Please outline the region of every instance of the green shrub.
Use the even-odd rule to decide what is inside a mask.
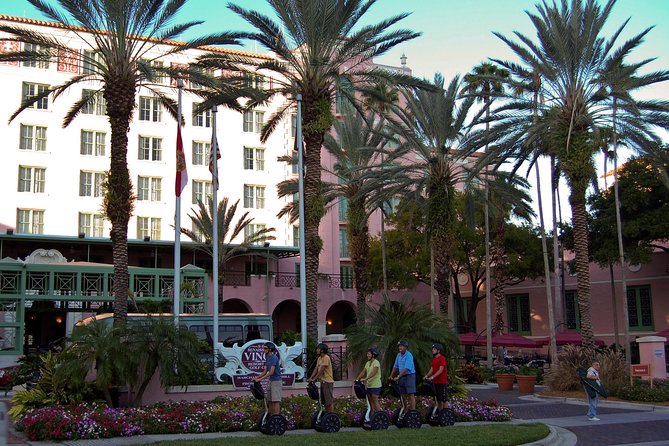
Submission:
[[[461,378],[468,384],[479,384],[484,382],[483,374],[481,372],[481,368],[472,363],[468,363],[456,370],[456,374]]]
[[[600,375],[604,385],[608,388],[623,385],[629,378],[623,354],[619,351],[605,349],[593,350],[582,346],[570,345],[564,345],[558,354],[558,360],[556,364],[552,364],[550,370],[545,374],[544,381],[552,390],[563,391],[570,391],[583,389],[576,370],[581,367],[588,369],[595,360],[601,363]]]
[[[634,378],[633,382],[630,386],[629,380],[623,383],[617,383],[608,387],[610,395],[623,399],[631,401],[652,402],[665,402],[669,401],[669,380],[654,380],[652,389],[649,381],[642,380],[639,378]]]

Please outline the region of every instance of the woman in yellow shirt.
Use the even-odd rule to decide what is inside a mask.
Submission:
[[[366,385],[366,390],[369,397],[373,413],[381,410],[379,399],[379,396],[381,392],[382,382],[381,377],[380,362],[378,361],[379,351],[374,348],[369,348],[366,354],[367,361],[363,369],[355,380],[364,382]]]

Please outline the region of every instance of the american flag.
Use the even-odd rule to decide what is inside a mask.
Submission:
[[[212,132],[212,137],[210,149],[209,164],[209,170],[212,175],[212,179],[213,187],[218,191],[219,185],[217,160],[221,158],[221,156],[217,141],[215,127]],[[214,160],[214,153],[216,153],[216,157]]]

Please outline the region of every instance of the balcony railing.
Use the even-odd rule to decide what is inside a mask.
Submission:
[[[329,288],[336,288],[349,289],[353,288],[353,280],[351,276],[347,275],[323,274],[319,274],[319,279],[326,280]],[[300,279],[299,274],[291,273],[276,273],[274,282],[276,287],[282,287],[295,288],[300,286]]]

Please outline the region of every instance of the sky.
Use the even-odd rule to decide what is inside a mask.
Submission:
[[[402,54],[407,55],[407,64],[417,76],[431,79],[436,72],[442,72],[447,82],[455,75],[464,75],[475,66],[491,57],[508,60],[515,60],[514,56],[502,41],[493,35],[494,31],[510,37],[515,30],[534,38],[531,23],[525,11],[535,12],[536,0],[378,0],[366,16],[366,23],[375,23],[391,16],[405,12],[412,13],[395,27],[405,28],[423,33],[420,37],[402,44],[375,61],[379,63],[399,66]],[[654,26],[641,46],[634,51],[631,61],[652,58],[657,59],[647,66],[647,70],[669,69],[669,0],[618,0],[609,19],[605,34],[609,35],[626,20],[630,19],[622,38],[628,38],[649,27]],[[195,20],[204,22],[182,37],[191,38],[221,31],[247,31],[251,29],[242,19],[224,6],[228,3],[223,0],[189,0],[179,14],[178,23]],[[45,19],[27,0],[0,0],[0,14],[4,14],[39,19]],[[639,93],[638,98],[669,99],[669,81]],[[232,3],[270,15],[272,11],[265,0],[238,0]],[[265,52],[263,48],[247,45],[244,49],[255,52]],[[541,185],[546,193],[549,189],[547,185]],[[565,194],[561,202],[567,203]],[[534,174],[530,177],[534,184]]]

